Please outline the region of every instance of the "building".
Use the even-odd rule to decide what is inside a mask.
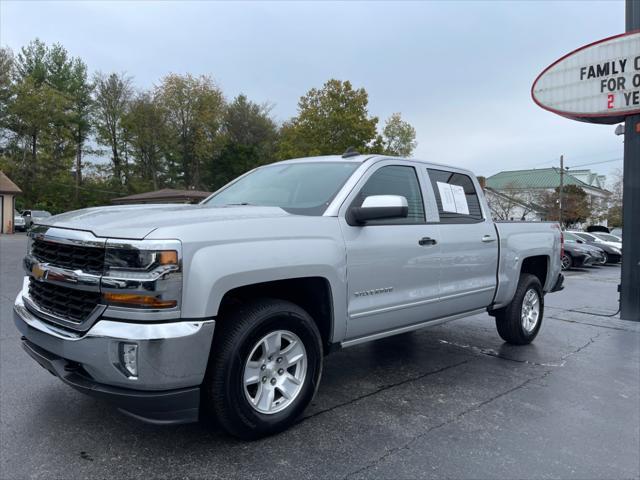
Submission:
[[[191,190],[162,189],[160,190],[111,199],[112,203],[117,205],[134,204],[147,204],[180,203],[197,203],[211,195],[211,192]]]
[[[509,171],[502,171],[486,179],[486,185],[489,189],[509,197],[513,197],[524,203],[534,205],[539,202],[544,194],[554,192],[560,185],[560,170],[556,168],[545,168],[543,169],[536,169]],[[593,173],[589,170],[566,170],[563,176],[563,184],[577,186],[583,189],[587,195],[588,200],[593,215],[585,222],[589,224],[607,225],[607,218],[609,198],[611,194],[605,187],[606,176]]]
[[[14,233],[14,227],[15,197],[22,193],[21,189],[14,183],[0,170],[0,233]]]

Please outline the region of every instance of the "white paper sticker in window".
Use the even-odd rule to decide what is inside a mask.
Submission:
[[[455,203],[456,211],[458,214],[469,215],[469,210],[467,201],[465,193],[463,187],[458,185],[450,185],[453,196]]]
[[[441,182],[436,182],[438,187],[439,192],[443,211],[446,212],[457,213],[456,204],[452,190],[450,184]]]

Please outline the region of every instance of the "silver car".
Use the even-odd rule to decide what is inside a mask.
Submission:
[[[52,216],[50,212],[43,210],[25,210],[22,214],[25,221],[26,229],[31,228],[33,224],[38,224]]]

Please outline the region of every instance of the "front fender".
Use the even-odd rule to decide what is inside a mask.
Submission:
[[[331,290],[333,302],[334,321],[332,342],[343,339],[346,331],[346,261],[345,248],[341,238],[322,236],[307,236],[302,238],[267,238],[205,246],[193,252],[188,266],[184,290],[182,316],[188,318],[215,317],[225,294],[234,288],[271,281],[307,277],[320,277],[328,280]]]

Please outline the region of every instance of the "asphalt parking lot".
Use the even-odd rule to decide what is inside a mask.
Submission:
[[[24,235],[0,237],[0,478],[181,478],[192,477],[313,478],[640,478],[640,324],[598,315],[616,312],[620,266],[595,267],[567,272],[565,291],[547,296],[545,322],[534,344],[524,347],[507,346],[497,335],[492,318],[482,314],[429,329],[347,349],[326,358],[323,380],[316,398],[296,427],[278,436],[251,443],[240,442],[200,424],[168,427],[149,426],[122,415],[113,406],[73,391],[36,364],[21,350],[18,332],[13,325],[12,306],[22,275],[19,265],[26,244]]]

